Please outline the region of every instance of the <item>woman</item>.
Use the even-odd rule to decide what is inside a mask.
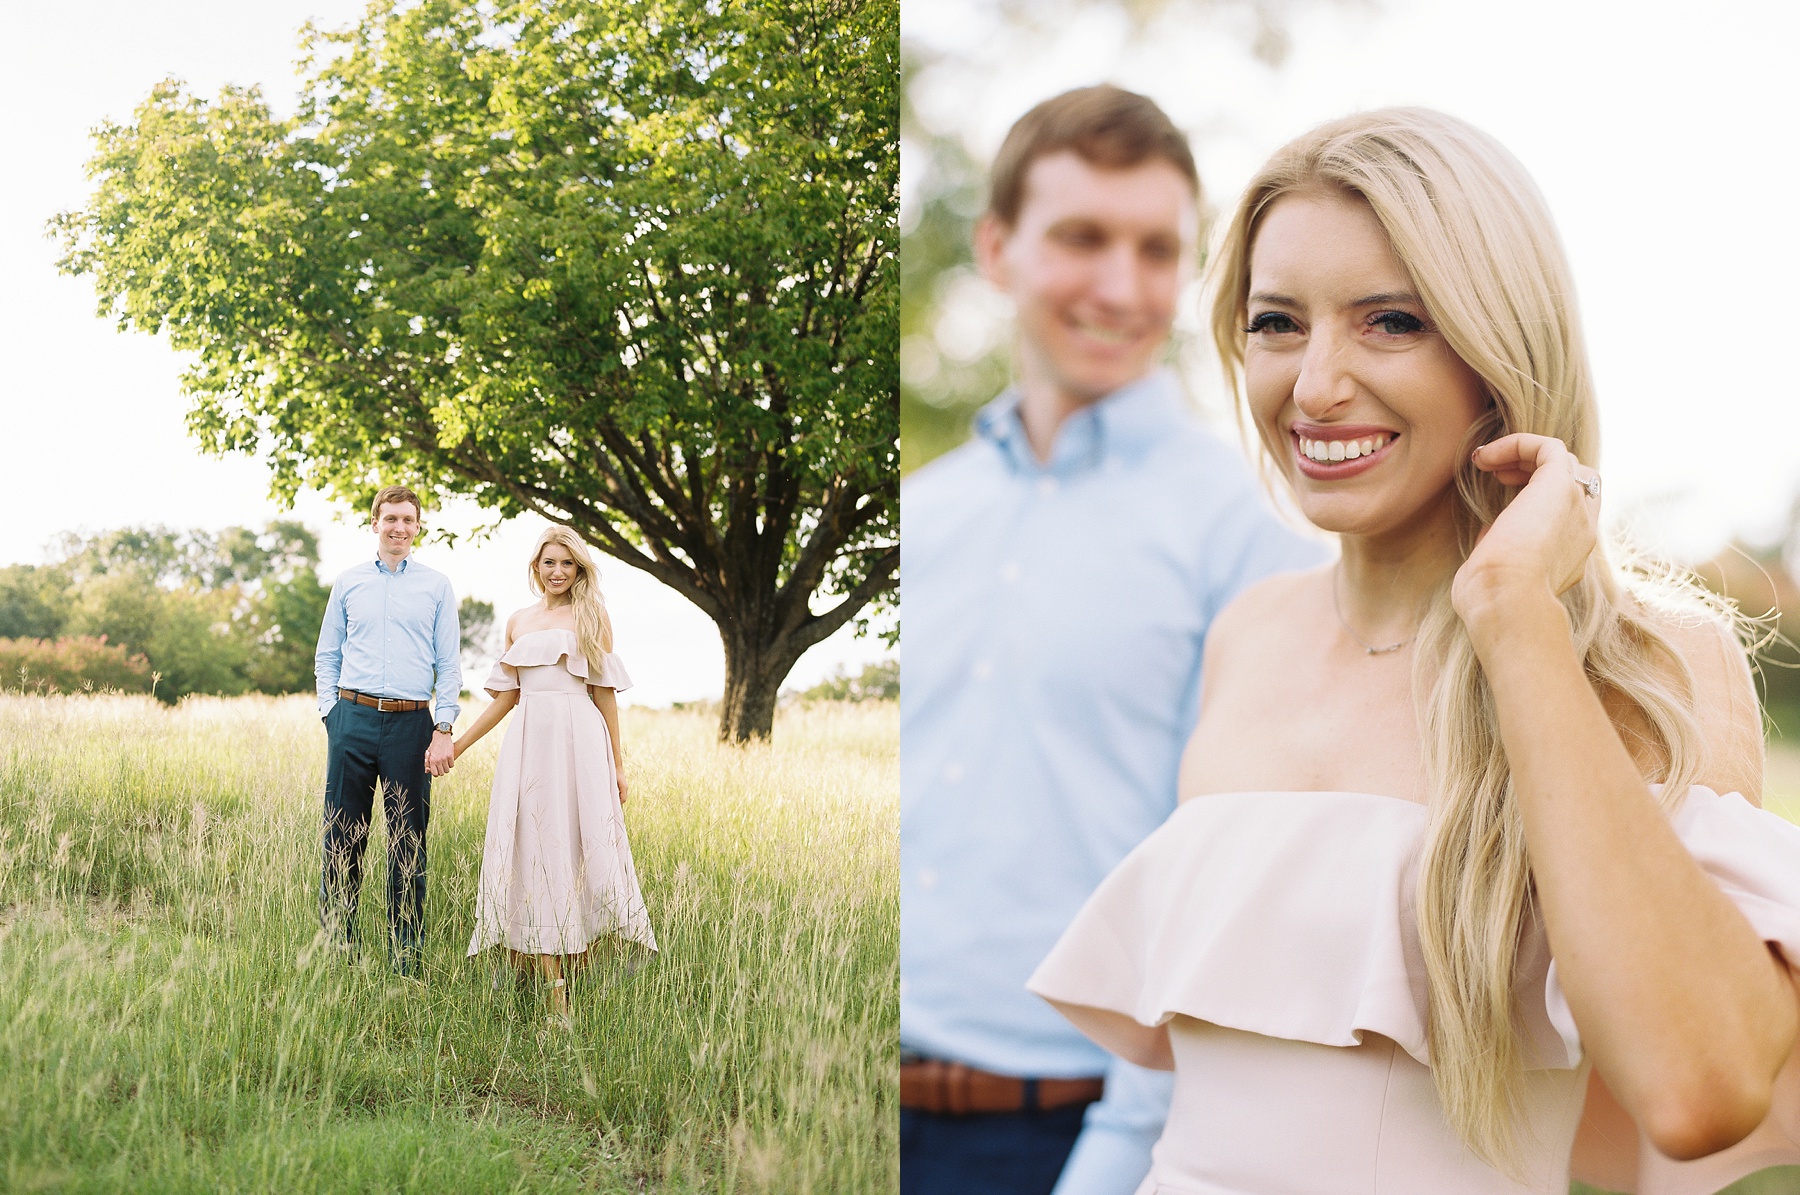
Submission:
[[[495,769],[470,955],[490,946],[503,945],[516,965],[535,970],[549,983],[551,1015],[567,1022],[569,1015],[566,958],[572,961],[605,934],[657,949],[638,884],[621,814],[626,794],[615,693],[631,683],[613,648],[613,634],[592,560],[583,543],[567,528],[552,526],[539,537],[528,571],[529,582],[542,601],[514,613],[507,622],[504,653],[485,683],[493,700],[453,747],[458,757],[517,706],[520,714],[509,729]]]
[[[1750,1169],[1800,1159],[1800,1063],[1792,1059],[1800,1001],[1800,831],[1761,810],[1761,728],[1751,677],[1726,620],[1686,586],[1613,567],[1599,543],[1596,409],[1565,262],[1543,202],[1518,162],[1483,134],[1439,113],[1401,108],[1324,125],[1278,152],[1247,189],[1215,258],[1213,331],[1269,459],[1309,520],[1341,542],[1334,565],[1261,583],[1219,615],[1206,648],[1202,712],[1183,765],[1180,810],[1107,879],[1030,982],[1088,1034],[1128,1059],[1177,1071],[1174,1101],[1144,1192],[1567,1192],[1570,1175],[1642,1193],[1709,1192]]]

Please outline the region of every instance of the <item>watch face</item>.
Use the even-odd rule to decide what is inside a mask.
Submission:
[[[445,722],[439,722],[435,724],[434,729],[438,732],[447,734],[452,732],[452,724]]]

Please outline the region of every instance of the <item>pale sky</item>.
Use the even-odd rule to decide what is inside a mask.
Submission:
[[[49,217],[85,202],[89,130],[104,120],[126,121],[158,80],[173,75],[207,97],[226,84],[259,85],[279,111],[292,110],[299,29],[309,19],[331,28],[355,22],[365,5],[347,0],[182,0],[152,4],[97,0],[56,5],[0,0],[0,110],[10,113],[0,203],[0,564],[43,562],[46,544],[60,532],[156,523],[179,527],[259,526],[276,517],[297,517],[322,534],[323,578],[374,552],[365,516],[336,508],[318,494],[304,494],[290,515],[267,499],[267,471],[255,459],[203,457],[185,433],[179,357],[158,338],[119,332],[96,315],[90,282],[57,274],[55,245],[42,234]],[[602,578],[623,655],[637,684],[621,700],[648,705],[719,695],[723,685],[723,655],[713,623],[683,599],[641,572],[601,556]],[[541,522],[522,518],[481,544],[421,545],[417,558],[448,573],[458,593],[494,602],[502,615],[531,601],[524,568]],[[786,684],[804,688],[843,663],[853,670],[888,653],[878,639],[852,639],[847,628],[803,657]],[[434,525],[464,531],[487,520],[469,503],[431,517]]]
[[[1601,398],[1607,503],[1666,551],[1694,560],[1710,555],[1731,536],[1771,541],[1800,484],[1796,374],[1787,368],[1800,315],[1800,241],[1794,212],[1800,84],[1791,56],[1800,39],[1800,8],[1761,0],[1722,5],[1600,0],[1510,0],[1506,3],[1387,0],[1314,9],[1295,23],[1293,53],[1279,71],[1252,61],[1243,38],[1216,24],[1169,21],[1140,49],[1126,54],[1124,20],[1102,9],[1074,19],[1029,56],[1008,52],[981,0],[903,0],[903,29],[909,38],[974,54],[975,69],[934,78],[921,115],[942,130],[962,129],[983,160],[1031,103],[1069,87],[1107,80],[1153,95],[1191,133],[1212,206],[1227,209],[1252,172],[1279,145],[1323,120],[1373,106],[1420,103],[1460,116],[1496,136],[1528,167],[1546,196],[1570,255]],[[998,305],[971,294],[968,314],[1003,328]]]

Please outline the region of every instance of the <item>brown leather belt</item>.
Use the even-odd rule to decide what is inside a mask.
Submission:
[[[957,1062],[929,1059],[901,1064],[901,1107],[937,1114],[963,1115],[973,1113],[1016,1112],[1029,1109],[1048,1110],[1096,1101],[1104,1094],[1102,1078],[1059,1078],[1023,1079],[979,1070]]]
[[[399,699],[379,697],[340,687],[337,692],[340,698],[361,705],[375,708],[382,712],[409,712],[427,708],[430,702],[423,700]]]

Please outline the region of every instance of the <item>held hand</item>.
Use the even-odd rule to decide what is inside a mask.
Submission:
[[[627,779],[622,770],[622,767],[616,767],[616,771],[617,785],[621,807],[625,804],[629,787]]]
[[[1475,450],[1474,465],[1509,486],[1523,487],[1497,519],[1483,532],[1473,552],[1458,570],[1452,586],[1452,602],[1466,624],[1521,597],[1558,596],[1578,582],[1598,541],[1599,504],[1595,471],[1579,462],[1561,440],[1541,435],[1514,433]]]
[[[434,731],[431,742],[425,757],[426,770],[432,777],[439,777],[448,773],[453,765],[455,756],[452,736]]]

